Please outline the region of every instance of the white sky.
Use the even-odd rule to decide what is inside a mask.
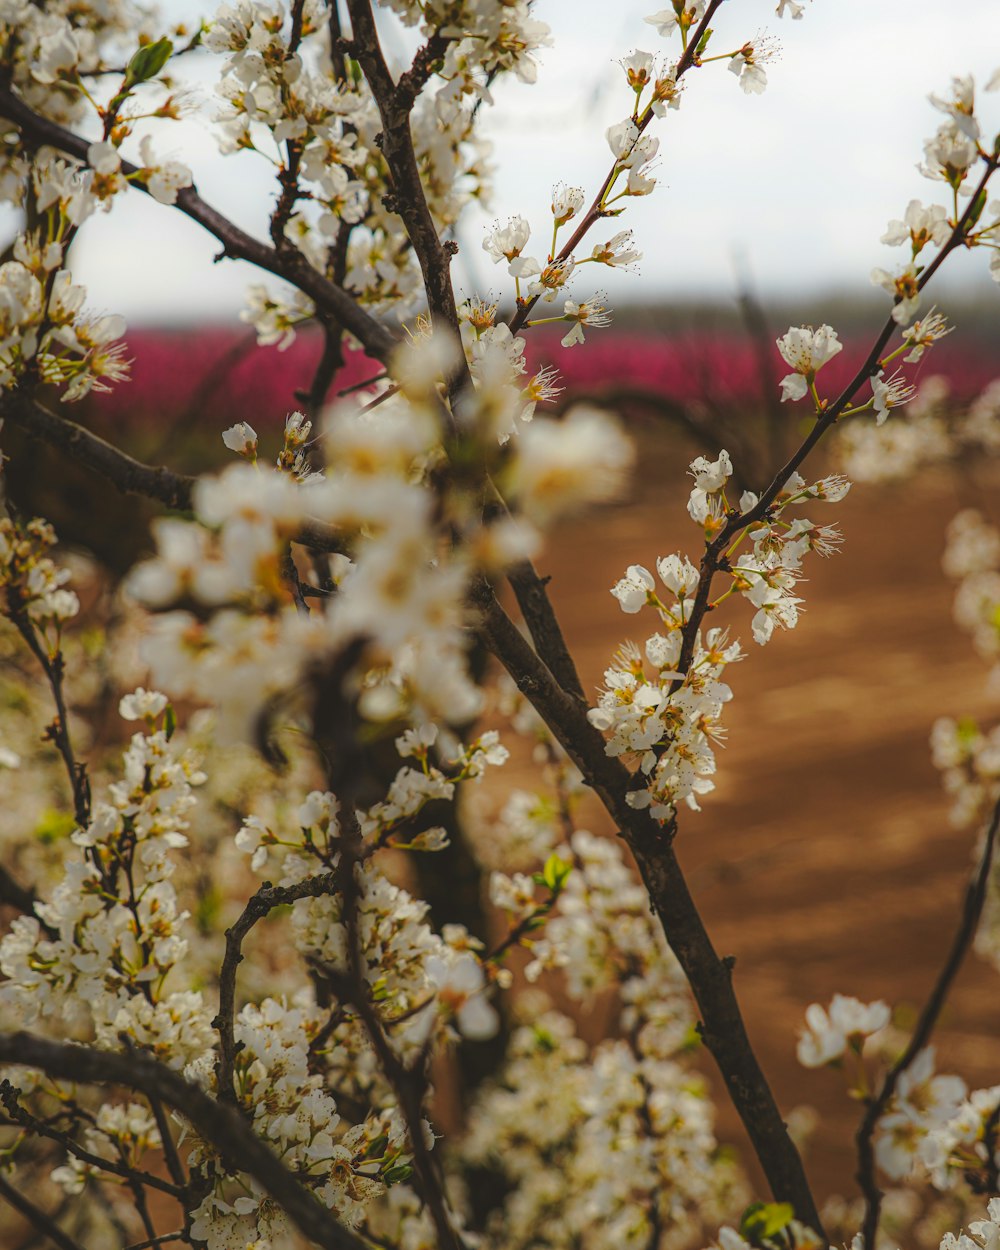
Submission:
[[[950,75],[972,71],[981,84],[1000,66],[1000,0],[813,0],[802,21],[776,20],[773,0],[731,0],[718,13],[710,52],[731,51],[763,29],[780,37],[783,55],[768,65],[769,87],[763,96],[745,96],[723,62],[689,74],[682,108],[654,125],[661,140],[657,192],[632,203],[616,228],[631,226],[644,256],[638,276],[601,271],[612,302],[732,296],[737,262],[747,265],[764,296],[826,291],[869,293],[869,269],[903,261],[903,252],[878,243],[889,218],[901,216],[910,198],[947,200],[915,170],[925,140],[943,119],[927,102],[928,92],[947,93]],[[538,84],[504,83],[484,129],[495,145],[495,193],[492,214],[470,214],[461,230],[457,277],[462,288],[504,292],[504,276],[479,248],[484,228],[494,218],[520,212],[533,221],[541,250],[551,221],[547,207],[552,183],[559,180],[595,191],[610,163],[603,131],[626,114],[631,103],[617,59],[636,47],[678,55],[679,41],[665,41],[641,19],[659,7],[659,0],[537,0],[536,15],[551,24],[555,45],[542,53]],[[212,267],[215,240],[176,213],[135,192],[108,217],[88,220],[74,261],[79,279],[88,285],[93,306],[124,313],[131,323],[233,317],[257,271],[227,261]],[[156,145],[191,164],[199,191],[211,203],[263,238],[273,190],[271,170],[258,156],[218,157],[210,122],[165,126]],[[953,257],[941,285],[989,284],[982,253]],[[1000,131],[1000,92],[981,96],[979,108],[987,135]],[[203,11],[190,0],[168,0],[164,7],[173,20]]]

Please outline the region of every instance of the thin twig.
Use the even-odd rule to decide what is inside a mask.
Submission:
[[[751,525],[765,519],[789,478],[800,466],[849,405],[856,392],[872,377],[878,374],[882,352],[900,326],[890,315],[882,328],[865,359],[837,398],[819,414],[816,424],[794,453],[777,472],[754,506],[744,513],[732,512],[720,532],[706,547],[701,563],[700,578],[690,616],[683,632],[682,649],[676,670],[685,675],[693,658],[695,643],[709,606],[714,574],[718,572],[726,549],[735,536]],[[986,167],[965,211],[956,223],[951,234],[936,257],[920,276],[918,287],[922,292],[950,253],[964,244],[967,228],[975,213],[981,196],[997,168],[1000,157],[992,156],[985,161]]]
[[[978,867],[966,890],[961,917],[947,957],[919,1017],[906,1049],[886,1075],[877,1096],[870,1100],[856,1136],[858,1159],[857,1178],[865,1199],[865,1214],[862,1226],[863,1246],[874,1247],[880,1218],[882,1194],[876,1182],[873,1138],[878,1122],[889,1106],[902,1076],[929,1042],[942,1009],[976,932],[985,902],[1000,819],[1000,799],[998,799],[986,833]]]
[[[40,1234],[47,1238],[60,1250],[82,1250],[78,1243],[60,1229],[56,1223],[43,1211],[17,1190],[8,1182],[4,1174],[0,1170],[0,1195],[13,1209],[17,1211],[37,1229]]]
[[[364,1250],[364,1241],[337,1221],[308,1188],[284,1166],[272,1149],[254,1133],[239,1112],[207,1094],[202,1088],[144,1052],[116,1053],[70,1043],[52,1041],[24,1031],[0,1034],[0,1063],[40,1069],[53,1077],[88,1084],[111,1084],[157,1097],[188,1120],[203,1139],[227,1157],[235,1167],[253,1177],[285,1211],[301,1232],[326,1250]]]
[[[204,201],[192,186],[178,191],[176,203],[177,209],[201,225],[222,243],[221,257],[244,260],[289,282],[311,298],[319,309],[337,320],[361,342],[369,354],[380,360],[386,360],[396,345],[395,336],[366,312],[347,292],[310,265],[296,248],[278,250],[252,237]],[[88,162],[88,141],[36,113],[6,87],[0,89],[0,115],[18,126],[27,140],[34,144],[48,146],[72,156],[86,166]],[[139,172],[138,167],[123,159],[121,166],[122,175],[130,179]],[[147,193],[149,189],[140,180],[130,184]]]
[[[185,1188],[187,1184],[187,1177],[181,1164],[173,1138],[168,1119],[161,1100],[155,1094],[147,1097],[155,1118],[160,1136],[163,1154],[169,1172],[175,1184],[181,1188]]]
[[[127,1246],[124,1250],[150,1250],[150,1248],[166,1244],[175,1241],[185,1241],[191,1244],[187,1234],[183,1229],[178,1231],[161,1235]]]
[[[333,893],[338,885],[335,873],[327,873],[306,879],[291,886],[279,887],[266,883],[249,899],[240,917],[225,933],[226,946],[219,979],[219,1010],[211,1025],[219,1032],[220,1042],[216,1073],[220,1101],[235,1105],[237,1098],[233,1084],[234,1064],[240,1048],[235,1042],[234,1027],[236,1004],[236,978],[239,965],[243,961],[242,944],[253,927],[276,907],[290,904],[303,898],[314,898]]]
[[[78,1145],[68,1133],[51,1128],[48,1124],[27,1112],[19,1103],[19,1092],[7,1079],[0,1083],[0,1100],[12,1123],[16,1124],[57,1143],[82,1162],[93,1168],[104,1171],[128,1181],[134,1178],[142,1184],[159,1190],[182,1202],[185,1195],[184,1189],[150,1173],[122,1165],[98,1155]]]
[[[45,737],[53,743],[65,767],[73,796],[74,816],[78,827],[85,828],[90,820],[91,795],[86,765],[76,759],[68,725],[68,711],[63,684],[64,674],[64,660],[61,650],[50,655],[40,643],[33,623],[13,587],[8,587],[7,614],[43,671],[51,692],[56,715],[45,731]]]
[[[566,260],[596,222],[609,214],[602,207],[604,198],[620,165],[615,161],[589,207],[570,237],[553,259],[556,263]],[[675,69],[675,82],[679,82],[685,73],[698,63],[695,52],[715,13],[725,0],[710,0],[702,20],[692,35]],[[536,295],[519,303],[508,324],[513,335],[522,328],[541,295]],[[639,135],[646,129],[654,115],[651,109],[636,124]]]

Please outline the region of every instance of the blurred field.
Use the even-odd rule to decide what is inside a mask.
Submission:
[[[802,1070],[793,1056],[806,1005],[841,992],[913,1009],[923,1002],[952,936],[971,863],[972,837],[951,829],[937,772],[929,761],[928,734],[934,719],[942,714],[992,716],[997,700],[984,692],[984,669],[951,621],[951,589],[940,569],[944,526],[958,508],[979,502],[969,482],[942,471],[914,483],[890,488],[856,487],[842,504],[804,509],[811,520],[839,523],[846,537],[841,555],[806,562],[805,613],[794,632],[778,633],[763,650],[753,642],[743,604],[727,618],[748,649],[748,659],[729,671],[735,697],[726,710],[729,744],[718,752],[717,790],[704,800],[704,812],[683,814],[678,850],[719,952],[736,955],[735,984],[752,1036],[785,1113],[803,1102],[817,1107],[823,1118],[806,1160],[819,1194],[854,1194],[852,1142],[860,1108],[848,1101],[840,1074]],[[588,691],[599,685],[611,651],[623,639],[644,640],[639,618],[623,615],[608,590],[630,562],[652,565],[657,555],[686,550],[697,560],[699,532],[684,513],[688,486],[673,468],[667,440],[645,437],[633,503],[562,530],[542,562]],[[997,974],[971,955],[938,1034],[939,1070],[959,1072],[973,1088],[997,1081]],[[722,1134],[739,1144],[741,1128],[720,1093]]]

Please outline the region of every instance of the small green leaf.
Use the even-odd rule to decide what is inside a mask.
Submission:
[[[536,1043],[539,1049],[548,1053],[556,1050],[556,1042],[552,1034],[548,1030],[541,1026],[536,1025],[533,1030]]]
[[[788,1203],[772,1203],[754,1202],[744,1211],[740,1225],[740,1234],[754,1245],[758,1246],[786,1228],[794,1218],[794,1208]]]
[[[713,33],[712,28],[707,28],[699,41],[695,50],[695,56],[700,57],[704,51]]]
[[[389,1186],[406,1181],[413,1175],[413,1168],[408,1164],[399,1164],[391,1167],[382,1173],[382,1179],[387,1186]]]
[[[164,729],[165,735],[168,741],[173,737],[177,727],[177,721],[176,714],[172,705],[168,704],[164,713]]]
[[[978,222],[986,206],[988,196],[985,186],[979,193],[974,202],[966,222],[965,230],[967,234]]]
[[[542,883],[549,888],[552,893],[560,893],[572,869],[572,865],[553,853],[547,858],[542,871]]]
[[[137,50],[128,63],[125,74],[124,87],[128,89],[153,78],[163,69],[173,52],[173,42],[168,38],[164,37]]]
[[[968,749],[979,736],[980,732],[978,723],[974,718],[965,716],[959,719],[956,726],[958,739],[961,746]],[[994,625],[1000,629],[1000,615],[994,621]]]

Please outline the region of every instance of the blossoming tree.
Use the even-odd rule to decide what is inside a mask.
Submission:
[[[622,119],[607,130],[608,175],[590,192],[557,184],[544,222],[519,215],[490,229],[482,245],[502,276],[501,298],[456,297],[450,270],[461,211],[488,189],[478,121],[501,74],[532,82],[549,31],[526,0],[385,0],[377,23],[371,0],[238,0],[191,32],[124,0],[1,0],[2,193],[24,223],[0,270],[0,414],[25,436],[64,450],[116,489],[160,502],[152,555],[134,568],[113,601],[76,557],[76,583],[48,522],[9,514],[0,524],[7,713],[0,763],[17,785],[67,796],[47,830],[4,828],[0,1193],[10,1238],[62,1247],[434,1247],[804,1247],[830,1244],[802,1163],[743,1025],[728,960],[718,957],[688,889],[674,842],[711,784],[741,627],[761,646],[797,623],[803,563],[838,546],[837,530],[806,515],[845,496],[847,477],[808,475],[809,453],[848,418],[847,455],[872,470],[905,435],[898,409],[915,393],[905,373],[949,328],[922,293],[957,248],[986,249],[1000,277],[1000,205],[987,196],[1000,156],[982,133],[971,78],[953,81],[921,168],[947,202],[912,201],[884,238],[910,251],[901,271],[873,275],[892,297],[885,325],[839,395],[825,393],[819,373],[843,347],[832,327],[792,327],[779,340],[782,400],[809,414],[809,433],[769,480],[736,496],[730,453],[713,446],[691,464],[692,551],[629,567],[611,593],[649,628],[643,648],[623,644],[589,701],[534,562],[549,525],[621,491],[633,450],[613,416],[584,405],[546,416],[559,387],[552,367],[528,370],[524,336],[540,322],[563,322],[568,347],[608,320],[585,266],[629,267],[640,255],[622,220],[632,198],[653,193],[659,130],[701,70],[729,69],[747,95],[765,90],[768,46],[739,32],[740,4],[677,0],[645,20],[657,47],[622,59]],[[262,344],[288,344],[304,323],[320,326],[323,347],[272,464],[246,422],[217,433],[236,458],[223,473],[195,478],[139,461],[71,419],[71,402],[127,380],[123,319],[92,314],[70,267],[71,244],[89,217],[141,192],[189,217],[262,273],[246,312]],[[890,1024],[889,1006],[841,996],[808,1009],[798,1055],[806,1066],[844,1065],[860,1099],[858,1247],[877,1244],[885,1179],[990,1198],[956,1243],[990,1249],[1000,1240],[1000,1087],[968,1093],[958,1076],[935,1075],[930,1037],[952,979],[978,927],[984,953],[999,959],[990,885],[1000,765],[995,731],[941,721],[934,747],[963,820],[986,824],[980,861],[949,959],[913,1032],[894,1050],[864,1048]],[[246,234],[198,195],[190,169],[161,155],[166,126],[194,106],[179,83],[196,48],[217,65],[221,148],[256,152],[276,170],[268,242]],[[989,661],[997,660],[1000,536],[980,517],[958,517],[948,552],[966,623]],[[770,1190],[757,1200],[714,1134],[712,1101],[689,1056],[698,1041],[712,1054]],[[520,737],[532,743],[538,789],[512,788],[495,820],[452,810]],[[594,1046],[531,985],[541,977],[573,1004],[613,987],[616,1027]],[[951,431],[925,412],[923,450],[961,435],[995,446],[996,395],[984,396]],[[390,67],[380,33],[393,20],[420,36],[410,65]],[[377,372],[361,390],[336,394],[345,351],[363,349]],[[579,825],[581,793],[596,794],[622,837],[597,837]],[[111,692],[129,740],[114,752],[97,726]],[[777,14],[802,19],[806,5],[780,0]]]

